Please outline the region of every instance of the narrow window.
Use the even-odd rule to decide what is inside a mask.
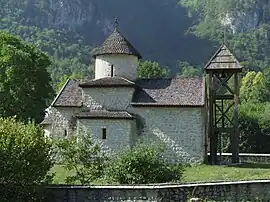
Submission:
[[[102,128],[102,139],[106,139],[106,134],[107,136],[106,132],[106,128]]]
[[[113,77],[114,73],[114,68],[112,64],[111,66],[111,77]]]
[[[67,135],[67,130],[65,128],[64,133],[65,138]]]

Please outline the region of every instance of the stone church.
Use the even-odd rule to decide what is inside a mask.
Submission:
[[[138,78],[137,73],[138,63],[141,57],[140,53],[131,44],[120,32],[116,25],[114,31],[96,51],[93,56],[95,59],[95,79],[86,81],[69,79],[62,88],[51,104],[42,123],[44,127],[46,136],[55,137],[62,137],[69,136],[75,133],[85,133],[92,136],[93,140],[99,142],[103,150],[112,153],[123,151],[132,148],[141,142],[146,143],[161,143],[166,146],[165,157],[172,162],[181,162],[194,163],[203,161],[206,153],[205,148],[206,119],[205,104],[206,103],[205,82],[203,77],[189,78],[166,78],[144,79]]]

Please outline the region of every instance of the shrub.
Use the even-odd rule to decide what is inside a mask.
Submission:
[[[86,135],[76,135],[60,140],[56,143],[59,155],[62,164],[64,164],[65,169],[69,171],[75,172],[73,176],[69,176],[65,179],[66,183],[73,183],[73,184],[78,182],[84,185],[90,184],[102,176],[103,172],[103,166],[106,160],[106,158],[101,151],[99,145],[93,142],[90,136]]]
[[[140,145],[129,151],[125,152],[111,160],[106,167],[105,172],[105,178],[110,181],[115,182],[122,184],[139,184],[158,183],[162,183],[181,180],[180,179],[184,168],[180,165],[171,165],[167,163],[161,158],[161,154],[164,150],[160,147],[151,145]]]
[[[24,124],[26,123],[18,122],[13,118],[5,118],[7,119],[0,118],[0,171],[0,183],[2,188],[0,189],[2,201],[23,201],[35,201],[40,200],[35,197],[37,193],[37,189],[49,179],[47,174],[53,165],[52,149],[50,142],[45,140],[43,130],[39,127],[32,123]]]

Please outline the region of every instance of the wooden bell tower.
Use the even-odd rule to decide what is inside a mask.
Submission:
[[[205,70],[208,75],[208,136],[210,144],[210,164],[217,164],[218,160],[217,156],[219,143],[223,135],[228,134],[226,135],[230,137],[232,158],[232,163],[239,163],[239,137],[238,114],[239,90],[239,73],[242,72],[242,68],[238,61],[228,48],[224,45],[222,45],[207,64],[205,67]]]

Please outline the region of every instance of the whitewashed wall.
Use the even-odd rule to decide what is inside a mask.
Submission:
[[[105,77],[110,77],[111,75],[111,65],[115,66],[114,67],[114,76],[118,77],[122,77],[130,80],[134,80],[137,79],[138,58],[137,56],[129,55],[100,55],[102,56],[97,56],[95,62],[95,79],[97,79]]]

